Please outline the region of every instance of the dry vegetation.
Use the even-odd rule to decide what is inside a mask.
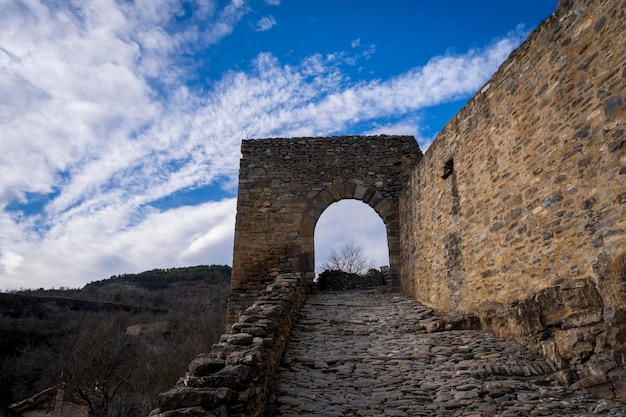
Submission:
[[[80,290],[23,291],[0,295],[0,406],[7,406],[61,382],[89,409],[92,416],[146,416],[153,407],[159,391],[168,390],[185,371],[189,362],[199,353],[208,351],[224,331],[227,299],[229,291],[230,267],[216,265],[151,271],[139,274],[119,276],[90,284]]]

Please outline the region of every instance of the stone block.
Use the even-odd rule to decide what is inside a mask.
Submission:
[[[220,417],[225,415],[218,412],[218,414],[208,411],[202,407],[192,407],[190,408],[186,408],[163,412],[160,412],[160,410],[150,414],[151,417]]]
[[[570,365],[581,363],[589,358],[594,351],[595,341],[595,336],[593,327],[587,327],[583,328],[574,328],[566,330],[555,330],[554,335],[557,350],[561,358],[562,358],[568,361]]]
[[[593,309],[603,308],[602,300],[598,292],[594,283],[588,279],[581,279],[579,280],[571,280],[561,284],[561,290],[564,306],[568,312],[578,312]]]
[[[499,332],[503,332],[502,337],[515,338],[522,338],[542,332],[545,328],[541,311],[541,306],[536,303],[531,299],[526,299],[514,305],[507,305],[498,311],[501,323]]]
[[[607,383],[595,385],[585,388],[594,395],[601,398],[615,398],[614,386],[611,382],[607,382]]]
[[[235,323],[231,328],[231,333],[247,333],[253,336],[258,337],[263,337],[267,336],[268,332],[267,330],[267,326],[262,323],[257,322],[253,324],[255,325],[251,325],[247,323]]]
[[[608,306],[603,309],[603,318],[605,323],[614,325],[615,324],[622,323],[624,320],[624,316],[620,309],[614,306]]]
[[[573,384],[571,385],[572,389],[588,388],[591,387],[606,384],[608,380],[607,376],[603,374],[592,376],[585,378],[581,379]]]
[[[189,364],[189,369],[192,374],[196,376],[204,376],[209,375],[220,370],[224,368],[225,364],[224,360],[212,356],[208,356],[204,354],[201,354]]]
[[[560,322],[564,316],[564,307],[561,290],[561,286],[552,286],[541,290],[530,296],[534,302],[538,304],[544,324],[547,326],[551,326]]]
[[[582,327],[598,323],[603,320],[603,309],[596,309],[582,312],[578,312],[570,315],[566,317],[562,320],[561,328],[565,330],[577,327]]]
[[[623,379],[618,381],[614,381],[613,385],[614,389],[614,397],[618,400],[623,402],[626,401],[626,380]]]
[[[282,306],[278,305],[272,305],[262,309],[262,312],[263,316],[271,318],[277,318],[282,316],[285,312],[284,308]]]
[[[207,409],[216,408],[232,401],[236,394],[233,390],[224,387],[218,388],[199,388],[177,387],[169,391],[159,394],[158,403],[158,407],[163,411],[167,411],[179,409],[184,409],[196,407],[203,407]]]
[[[222,342],[233,345],[240,346],[246,346],[252,344],[254,338],[251,334],[245,333],[236,333],[234,334],[228,334],[224,335],[220,338],[220,342]]]

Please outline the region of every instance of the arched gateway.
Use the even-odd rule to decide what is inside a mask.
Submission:
[[[232,324],[239,312],[249,306],[259,290],[264,288],[280,272],[302,272],[311,282],[314,277],[314,230],[320,215],[331,203],[344,199],[356,199],[368,204],[379,214],[386,227],[392,283],[398,284],[400,256],[399,227],[399,198],[410,170],[423,157],[418,145],[412,136],[351,136],[343,137],[243,140],[240,168],[232,277],[228,322]]]

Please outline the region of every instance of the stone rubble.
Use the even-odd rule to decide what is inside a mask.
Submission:
[[[275,376],[297,313],[305,298],[303,274],[281,274],[276,277],[272,283],[268,285],[254,303],[240,314],[237,322],[231,326],[228,333],[222,335],[219,342],[213,345],[210,352],[201,354],[190,363],[188,373],[177,382],[173,389],[159,394],[158,407],[149,414],[153,417],[258,417],[263,415],[273,381]]]
[[[595,397],[588,392],[563,385],[567,371],[558,369],[554,362],[511,341],[502,340],[489,333],[476,330],[446,330],[435,324],[446,320],[408,296],[384,287],[336,292],[319,292],[309,296],[293,329],[268,408],[268,415],[279,417],[312,416],[370,416],[374,417],[393,416],[551,416],[555,415],[578,416],[626,416],[626,405]]]

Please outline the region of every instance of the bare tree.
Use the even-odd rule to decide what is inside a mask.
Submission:
[[[322,267],[323,270],[339,270],[348,273],[352,273],[361,275],[366,273],[369,269],[373,268],[374,263],[373,259],[366,257],[363,251],[363,248],[355,244],[353,240],[352,240],[337,250],[332,250],[326,263]]]
[[[68,357],[65,372],[65,381],[68,389],[80,397],[89,408],[89,415],[95,417],[107,417],[114,414],[121,396],[125,389],[124,385],[131,385],[130,378],[133,372],[132,363],[133,350],[131,346],[131,339],[112,321],[89,320],[85,324]]]

